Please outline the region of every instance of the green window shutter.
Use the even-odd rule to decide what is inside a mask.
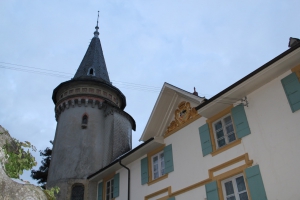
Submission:
[[[282,84],[286,95],[291,108],[292,112],[294,112],[300,109],[300,83],[296,74],[297,73],[293,73],[289,75],[281,80],[281,82]]]
[[[213,149],[212,148],[212,144],[210,136],[209,125],[207,124],[205,124],[200,127],[199,128],[199,132],[201,144],[203,156],[205,156],[211,153]]]
[[[217,183],[216,181],[212,182],[211,182],[205,185],[207,200],[219,200],[218,190]]]
[[[245,169],[246,177],[248,184],[249,189],[250,191],[251,199],[254,200],[267,200],[267,198],[263,182],[260,171],[259,166],[260,165],[258,165]]]
[[[245,136],[250,134],[251,133],[250,129],[246,115],[243,104],[239,104],[238,106],[234,107],[231,109],[231,113],[233,118],[234,123],[236,132],[238,138],[241,138]]]
[[[119,181],[120,183],[119,178],[119,173],[115,174],[114,176],[113,191],[113,198],[120,196],[119,195]]]
[[[141,162],[141,184],[144,185],[144,184],[148,183],[149,179],[148,176],[149,178],[148,172],[149,174],[148,169],[148,158],[146,157],[142,159]]]
[[[171,197],[166,200],[175,200],[175,197]]]
[[[165,168],[165,172],[166,174],[171,172],[174,171],[173,159],[172,148],[172,144],[169,145],[164,148],[164,156]]]
[[[103,200],[103,182],[102,182],[98,184],[98,200]]]

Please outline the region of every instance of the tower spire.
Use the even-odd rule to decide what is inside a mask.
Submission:
[[[103,53],[101,44],[100,42],[98,29],[99,29],[98,25],[99,21],[99,10],[98,12],[97,23],[95,29],[94,36],[91,41],[89,46],[83,59],[74,77],[74,79],[83,78],[95,79],[95,78],[103,81],[111,85],[111,83],[108,74]]]
[[[95,28],[96,30],[94,33],[94,37],[98,37],[99,35],[98,28],[99,30],[98,24],[99,16],[99,12],[98,10],[97,24]]]

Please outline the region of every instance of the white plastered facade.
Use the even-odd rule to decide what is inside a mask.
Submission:
[[[210,176],[210,170],[223,164],[224,166],[219,169],[212,170],[212,177],[221,177],[221,180],[225,179],[230,172],[240,167],[241,174],[246,170],[240,166],[248,164],[248,167],[259,165],[261,175],[267,198],[270,200],[291,200],[300,199],[299,186],[300,174],[297,172],[300,167],[300,160],[299,158],[300,148],[298,144],[300,140],[300,110],[293,113],[280,80],[292,73],[290,69],[300,63],[300,59],[292,62],[287,61],[289,66],[283,66],[285,61],[278,60],[278,67],[282,67],[286,70],[282,73],[276,74],[267,82],[255,87],[253,90],[245,95],[249,104],[244,108],[251,132],[251,134],[241,138],[241,142],[217,154],[210,154],[203,156],[201,147],[201,143],[198,128],[207,123],[207,119],[204,115],[183,127],[162,140],[165,146],[172,144],[172,150],[174,170],[168,174],[168,177],[152,184],[141,184],[141,160],[146,157],[149,152],[155,150],[160,144],[153,140],[149,143],[158,143],[146,151],[143,148],[136,150],[142,152],[139,156],[127,155],[133,157],[130,162],[123,161],[131,171],[130,192],[130,198],[133,200],[163,200],[173,196],[177,200],[195,199],[204,200],[208,197],[204,185],[214,180],[209,180]],[[164,133],[156,134],[152,132],[156,128],[151,126],[153,117],[159,114],[160,110],[154,110],[158,107],[163,107],[163,104],[169,105],[165,98],[161,106],[160,100],[164,94],[161,92],[160,96],[152,113],[150,119],[141,139],[144,141],[152,137],[162,137]],[[164,131],[174,118],[174,111],[180,102],[191,100],[191,97],[185,93],[169,87],[182,98],[174,104],[174,106],[165,110],[171,113],[164,113],[167,118],[161,121],[165,123],[163,127]],[[119,166],[115,172],[120,174],[120,191],[119,196],[114,200],[122,200],[127,199],[127,170]],[[101,178],[106,176],[110,173],[102,172],[92,177],[91,180],[96,179],[101,182]],[[245,155],[245,159],[241,159],[231,163],[229,162],[234,159]],[[208,113],[202,107],[198,113]],[[235,107],[241,101],[236,101],[231,103]],[[296,55],[300,58],[300,53],[297,49]],[[251,197],[248,190],[249,200]],[[160,125],[155,122],[155,126]],[[266,73],[263,71],[257,73]]]

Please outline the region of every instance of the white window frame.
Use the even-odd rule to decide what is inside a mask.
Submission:
[[[152,180],[154,180],[166,174],[161,172],[163,171],[162,170],[164,171],[165,168],[164,163],[164,154],[162,158],[160,155],[165,153],[163,152],[165,151],[160,151],[160,152],[152,156],[151,159],[152,173],[151,171],[152,175]],[[155,177],[154,174],[155,174],[154,167],[154,158],[157,157],[158,161],[158,177]],[[162,165],[163,162],[163,167]],[[162,159],[163,157],[163,161]]]
[[[245,178],[243,174],[239,174],[237,175],[236,175],[232,177],[226,179],[222,181],[221,182],[223,195],[225,200],[227,199],[226,192],[225,183],[230,182],[228,181],[232,181],[232,183],[234,191],[234,195],[236,200],[240,200],[239,194],[242,193],[246,192],[249,200],[249,194],[247,188],[247,186]],[[243,177],[245,185],[245,190],[244,190],[240,192],[238,192],[237,184],[236,182],[236,178],[243,176],[241,177]],[[231,195],[230,197],[232,197]]]
[[[114,178],[111,179],[105,182],[105,188],[104,186],[105,190],[104,192],[105,196],[105,200],[112,200],[113,198],[113,192],[114,182]],[[108,190],[107,184],[110,183],[109,194],[108,196],[108,192],[107,194]]]
[[[215,139],[215,141],[217,149],[220,148],[221,148],[238,139],[237,138],[234,127],[234,125],[232,117],[232,116],[230,113],[220,118],[212,123]],[[221,121],[225,140],[225,145],[224,145],[220,147],[219,146],[217,135],[217,131],[215,127],[215,124],[219,122]],[[225,125],[224,119],[228,117],[229,115],[231,118],[231,124],[233,127],[233,133],[235,137],[235,140],[234,140],[230,142],[229,141],[228,135],[230,135],[227,132]]]

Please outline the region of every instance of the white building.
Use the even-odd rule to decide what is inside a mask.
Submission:
[[[299,40],[291,38],[289,49],[208,100],[166,83],[161,91],[145,129],[140,139],[143,143],[87,177],[88,185],[85,189],[85,199],[111,200],[109,199],[122,200],[128,199],[135,200],[165,200],[169,199],[184,200],[188,199],[211,200],[244,200],[248,199],[257,200],[293,200],[300,199],[299,188],[300,175],[298,171],[300,164],[299,156],[300,150],[298,143],[300,139],[300,47]]]

